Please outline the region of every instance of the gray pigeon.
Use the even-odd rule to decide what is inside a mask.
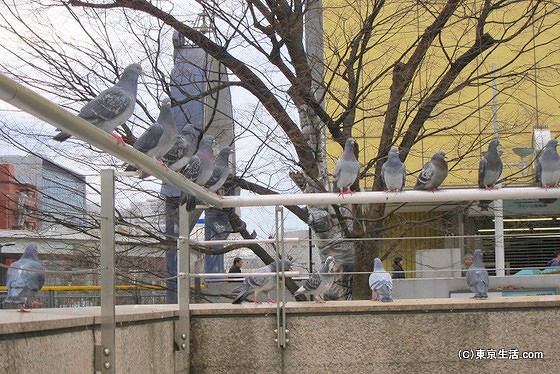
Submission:
[[[489,276],[487,271],[484,266],[483,261],[483,255],[481,249],[475,249],[473,256],[473,264],[469,268],[466,274],[466,280],[467,284],[471,291],[475,293],[474,297],[472,297],[476,299],[481,298],[488,298],[487,292],[489,285]]]
[[[423,190],[436,191],[448,175],[448,165],[445,159],[445,153],[440,151],[435,153],[432,157],[430,161],[425,164],[418,177],[414,189],[419,190]]]
[[[26,312],[25,305],[28,300],[33,300],[36,294],[43,286],[45,282],[45,275],[43,267],[38,257],[37,246],[35,243],[28,243],[23,254],[18,261],[13,263],[7,273],[7,297],[4,303],[14,303],[18,305],[20,312]],[[33,308],[41,303],[34,301],[29,305]]]
[[[187,179],[201,186],[204,186],[212,176],[214,167],[214,155],[212,147],[214,140],[213,136],[204,136],[201,141],[196,153],[190,160],[183,170],[182,173]],[[181,193],[180,201],[181,205],[185,203],[188,195],[184,193]]]
[[[99,95],[85,105],[77,115],[99,128],[113,135],[119,142],[124,144],[124,141],[116,134],[112,134],[116,127],[122,125],[130,118],[133,113],[136,101],[138,78],[142,71],[141,65],[135,63],[130,65],[125,68],[118,82],[113,86],[100,93]],[[68,139],[71,135],[62,131],[52,138],[61,142]]]
[[[560,156],[557,151],[558,141],[554,139],[549,140],[537,161],[537,166],[536,175],[538,183],[544,188],[557,187],[560,181]]]
[[[381,260],[377,256],[374,260],[374,266],[373,271],[370,275],[369,280],[369,285],[372,291],[372,300],[377,301],[379,300],[383,302],[393,302],[392,294],[393,284],[391,275],[384,268]]]
[[[301,294],[313,294],[316,303],[324,303],[324,294],[332,287],[334,280],[334,276],[333,271],[335,263],[335,258],[332,256],[328,256],[319,272],[315,271],[303,283],[294,294],[295,297]]]
[[[171,100],[167,97],[161,101],[161,106],[159,115],[157,119],[136,141],[133,147],[139,151],[161,163],[164,163],[161,159],[174,145],[178,133],[175,121],[171,113]],[[135,166],[129,165],[125,170],[127,171],[136,170]]]
[[[360,170],[360,165],[355,156],[354,149],[355,140],[351,137],[346,140],[342,156],[336,162],[334,168],[334,190],[339,192],[339,195],[343,195],[346,193],[352,194],[353,192],[350,188],[357,178]]]
[[[503,166],[498,150],[499,142],[497,139],[493,139],[489,144],[488,150],[481,160],[480,159],[478,174],[478,186],[482,189],[493,189],[501,175]],[[488,210],[489,201],[483,200],[478,203],[482,210]]]
[[[389,151],[388,158],[381,168],[381,174],[382,178],[386,191],[394,192],[398,192],[402,190],[404,186],[405,182],[406,174],[406,169],[404,163],[398,158],[399,152],[397,148],[393,148]]]
[[[232,304],[240,304],[252,291],[254,294],[254,304],[262,303],[259,299],[259,294],[265,293],[269,302],[277,302],[269,296],[269,292],[275,287],[276,281],[274,276],[256,277],[252,277],[246,277],[242,286],[238,288],[239,292],[235,299],[233,300]],[[268,265],[255,270],[254,273],[275,273],[277,270],[282,272],[282,268],[278,268],[279,262],[274,261]],[[292,263],[288,260],[280,260],[283,265],[283,270],[287,271],[291,269]]]
[[[233,153],[233,149],[229,146],[225,146],[216,157],[214,164],[214,167],[212,175],[208,182],[204,185],[206,186],[210,192],[217,192],[219,189],[225,182],[230,173],[229,162],[229,155]],[[185,204],[188,211],[192,211],[196,206],[196,200],[192,195],[187,195]]]
[[[171,150],[162,158],[169,166],[169,170],[178,171],[185,167],[197,150],[198,136],[198,132],[192,124],[186,124],[181,130],[179,134],[177,135],[175,143]]]

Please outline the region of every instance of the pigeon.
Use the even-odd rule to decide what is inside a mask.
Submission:
[[[319,272],[315,271],[310,275],[308,279],[304,281],[300,288],[293,295],[297,296],[301,294],[313,294],[316,303],[324,303],[324,295],[332,286],[334,279],[333,271],[335,263],[335,258],[329,255],[326,259],[324,264]]]
[[[346,140],[342,156],[336,162],[334,168],[334,189],[339,192],[339,196],[348,193],[352,194],[354,192],[350,188],[357,178],[360,169],[360,165],[355,156],[354,149],[355,140],[351,137]]]
[[[197,145],[199,138],[198,133],[193,124],[185,124],[177,136],[174,145],[168,153],[162,158],[169,166],[172,171],[178,171],[185,167],[197,150]]]
[[[116,127],[122,125],[130,118],[133,113],[136,101],[138,78],[142,71],[141,65],[135,63],[130,65],[125,68],[118,82],[113,86],[100,93],[99,95],[85,105],[80,111],[78,116],[89,122],[99,128],[113,135],[120,143],[124,144],[124,141],[116,134],[112,134]],[[52,138],[61,142],[68,139],[71,135],[62,131]]]
[[[549,140],[538,159],[537,163],[536,178],[542,188],[557,187],[560,181],[560,156],[557,151],[558,141],[554,139]]]
[[[425,164],[418,177],[414,190],[423,190],[436,191],[448,175],[448,165],[445,159],[445,153],[440,151],[435,153],[432,157],[430,161]]]
[[[398,192],[402,190],[405,184],[406,170],[404,163],[398,158],[399,152],[397,148],[393,148],[389,151],[388,158],[381,168],[381,174],[383,182],[385,186],[386,191],[394,192]]]
[[[201,186],[204,186],[212,176],[214,167],[214,155],[212,146],[215,138],[211,136],[204,136],[201,141],[197,151],[189,161],[183,170],[182,175],[187,179]],[[185,204],[188,196],[185,192],[181,192],[180,201],[181,205]]]
[[[161,106],[159,115],[155,123],[152,124],[135,142],[133,148],[154,159],[160,163],[164,162],[160,159],[174,146],[178,133],[174,118],[171,114],[171,100],[167,97],[161,101]],[[136,170],[135,166],[129,165],[125,170],[127,171]]]
[[[488,190],[493,188],[500,177],[502,172],[503,166],[498,150],[499,142],[497,139],[493,139],[489,145],[488,150],[482,159],[480,160],[478,174],[478,184],[479,188]],[[488,210],[489,201],[484,200],[479,202],[479,205],[482,210]]]
[[[379,300],[383,302],[393,302],[392,294],[393,284],[391,275],[384,268],[381,260],[377,256],[374,260],[374,266],[373,271],[370,275],[369,280],[369,285],[372,291],[372,300],[377,301]]]
[[[45,275],[43,267],[38,257],[37,246],[35,243],[28,243],[23,254],[19,260],[13,263],[7,273],[7,297],[4,303],[14,303],[18,305],[20,312],[28,312],[25,308],[28,299],[33,300],[36,294],[43,286],[45,282]],[[39,302],[33,301],[30,305],[32,308],[39,305]]]
[[[483,264],[483,255],[481,249],[475,249],[473,256],[473,263],[468,270],[466,276],[466,280],[467,284],[471,291],[475,293],[473,298],[477,299],[482,298],[488,298],[487,292],[489,285],[489,277],[488,273]]]
[[[269,302],[274,303],[276,301],[270,297],[269,292],[275,287],[276,281],[274,276],[256,277],[252,277],[246,277],[242,286],[238,288],[239,292],[235,299],[233,300],[232,304],[240,304],[252,291],[254,294],[254,303],[257,304],[261,303],[258,297],[260,293],[265,293]],[[281,264],[275,261],[266,266],[256,269],[253,273],[274,273],[277,271],[286,271],[291,269],[292,263],[288,260],[281,260]],[[283,264],[283,269],[277,266]]]
[[[214,192],[218,191],[220,187],[224,184],[230,172],[229,163],[229,156],[233,151],[232,147],[227,146],[223,148],[215,159],[213,172],[211,177],[207,183],[203,186],[207,187],[210,192]],[[192,195],[187,195],[185,204],[188,211],[193,211],[196,205],[196,200]]]

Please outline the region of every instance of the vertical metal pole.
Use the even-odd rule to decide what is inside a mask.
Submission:
[[[101,346],[96,346],[96,361],[98,364],[96,370],[106,373],[115,373],[115,367],[115,259],[115,235],[114,202],[115,193],[114,191],[114,169],[104,169],[100,171],[101,179],[101,262]]]
[[[283,259],[285,259],[284,242],[284,228],[283,224],[284,220],[282,207],[276,206],[275,211],[276,215],[275,219],[276,223],[276,243],[275,256],[278,264],[276,272],[277,309],[277,343],[279,348],[285,348],[288,341],[287,337],[286,320],[286,307],[285,309],[286,297],[285,272]]]
[[[179,308],[179,319],[176,326],[175,339],[177,352],[182,354],[187,364],[187,373],[190,369],[190,309],[190,263],[189,220],[189,214],[184,207],[179,207],[179,238],[177,260],[177,273],[179,277],[177,281],[177,293]]]
[[[505,276],[504,266],[505,267],[504,233],[503,214],[503,200],[496,200],[493,204],[494,210],[495,232],[495,260],[496,276]],[[493,118],[494,134],[496,139],[499,139],[498,107],[498,95],[496,79],[496,65],[492,63],[492,73],[493,79],[492,83],[493,95]],[[501,184],[496,187],[501,188]]]

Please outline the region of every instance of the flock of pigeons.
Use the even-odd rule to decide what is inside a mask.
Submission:
[[[218,191],[229,175],[229,156],[234,150],[230,147],[224,147],[215,158],[213,150],[214,137],[205,134],[199,142],[199,134],[192,124],[186,124],[179,132],[171,111],[171,100],[163,98],[158,118],[134,143],[134,148],[174,171],[181,172],[185,178],[213,192]],[[113,136],[124,145],[124,141],[113,131],[132,116],[136,101],[138,80],[143,68],[135,63],[126,67],[115,85],[102,92],[83,107],[77,115]],[[22,312],[28,298],[32,299],[45,282],[45,275],[37,254],[37,245],[30,242],[21,258],[8,271],[8,296],[5,302],[18,304]],[[358,178],[361,166],[354,153],[355,139],[347,138],[341,158],[334,165],[334,189],[341,195],[354,192],[351,188]],[[558,141],[553,139],[548,142],[537,161],[536,181],[544,188],[557,187],[560,182],[560,156],[557,151]],[[414,189],[436,191],[448,175],[448,167],[444,152],[436,152],[419,173]],[[501,177],[503,166],[498,150],[499,140],[492,140],[479,164],[478,181],[479,188],[492,189]],[[324,302],[324,294],[331,287],[334,280],[333,270],[335,258],[328,256],[320,272],[314,272],[294,294],[314,294],[316,302]],[[405,187],[406,167],[399,157],[398,149],[394,148],[389,151],[388,157],[380,170],[385,191],[400,192]],[[380,259],[376,257],[369,283],[375,300],[392,301],[392,282],[390,274],[384,270]],[[478,249],[474,254],[474,262],[467,274],[467,283],[477,298],[487,298],[488,274],[482,265],[482,253]],[[264,292],[272,302],[269,292],[275,287],[272,277],[247,277],[233,303],[240,303],[253,291],[255,302],[259,302],[258,296]],[[180,201],[189,211],[196,207],[196,198],[182,193]],[[276,272],[277,263],[273,262],[256,272]],[[53,139],[57,141],[64,141],[70,138],[70,134],[60,131]],[[283,259],[283,270],[291,269],[291,262]],[[130,164],[125,170],[136,170]],[[481,208],[490,202],[481,202]]]
[[[186,124],[179,132],[171,110],[171,99],[167,97],[161,101],[159,117],[143,134],[138,137],[133,146],[137,150],[152,158],[157,162],[174,171],[179,172],[187,179],[216,193],[224,183],[229,175],[229,156],[234,150],[226,145],[215,158],[213,150],[214,137],[205,134],[199,142],[199,133],[192,124]],[[121,137],[112,132],[119,126],[124,123],[132,116],[136,101],[138,80],[142,72],[140,64],[131,64],[125,68],[116,84],[102,92],[84,106],[77,115],[115,137],[119,143],[125,144]],[[192,211],[196,206],[196,200],[191,195],[181,194],[181,204],[186,204],[187,210]],[[58,141],[66,141],[71,135],[62,131],[52,138]],[[134,166],[128,165],[125,170],[130,171],[137,170]],[[144,178],[148,175],[143,173],[140,178]]]
[[[334,267],[336,259],[332,256],[328,256],[319,271],[315,270],[301,285],[294,294],[294,296],[302,295],[313,296],[316,303],[324,303],[326,294],[335,281]],[[269,294],[275,287],[275,278],[271,275],[267,277],[248,276],[244,280],[243,285],[233,291],[238,293],[232,304],[240,304],[249,295],[253,293],[253,302],[257,304],[261,303],[259,296],[264,293],[269,302],[277,302]],[[380,258],[375,258],[372,272],[369,277],[369,286],[372,292],[372,301],[393,302],[393,282],[391,274],[385,270]],[[483,264],[483,257],[481,249],[476,249],[473,255],[473,263],[467,271],[466,280],[467,285],[474,294],[473,299],[484,299],[488,297],[487,293],[489,285],[489,275]],[[291,270],[292,264],[287,260],[281,260],[283,268],[279,268],[279,263],[275,261],[264,267],[257,269],[254,273],[274,273],[278,271],[284,271]]]
[[[359,176],[360,164],[356,158],[354,151],[355,139],[347,138],[342,156],[336,161],[334,169],[334,189],[341,195],[355,192],[350,189]],[[560,182],[560,156],[557,150],[558,143],[557,139],[550,139],[537,159],[536,168],[536,179],[540,186],[544,188],[558,187]],[[414,190],[421,190],[436,191],[447,177],[449,171],[445,153],[440,151],[434,154],[431,159],[424,165],[417,178]],[[501,177],[503,166],[498,149],[499,141],[495,139],[489,142],[487,151],[479,162],[478,175],[478,187],[482,189],[493,189]],[[399,150],[395,147],[389,151],[387,159],[381,169],[381,177],[383,182],[384,190],[388,192],[399,192],[403,190],[406,179],[406,166],[399,158]],[[489,201],[480,201],[481,209],[487,209]]]
[[[16,304],[21,312],[29,312],[25,308],[27,304],[33,309],[41,304],[35,300],[36,293],[43,287],[45,280],[45,271],[38,257],[37,247],[36,243],[28,243],[21,258],[12,264],[7,273],[7,299],[3,302]],[[304,295],[309,296],[313,295],[316,303],[324,303],[326,294],[332,286],[335,280],[334,268],[336,259],[332,256],[328,256],[320,270],[316,270],[304,280],[293,296]],[[232,304],[239,304],[253,292],[253,300],[255,304],[261,303],[259,296],[264,293],[269,302],[277,302],[270,295],[276,284],[275,277],[271,276],[246,276],[241,287],[236,289],[237,294]],[[373,271],[369,278],[369,286],[372,292],[372,301],[393,302],[392,296],[393,284],[391,275],[384,268],[380,259],[375,257]],[[487,298],[487,292],[489,284],[489,276],[483,264],[482,251],[478,249],[474,252],[472,265],[468,270],[466,276],[467,285],[475,294],[474,298]],[[291,270],[292,266],[291,261],[284,259],[279,262],[275,261],[264,267],[257,269],[254,273],[273,273]]]

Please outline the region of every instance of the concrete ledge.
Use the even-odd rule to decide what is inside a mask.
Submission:
[[[553,325],[560,315],[560,296],[519,296],[483,299],[406,299],[388,303],[366,301],[340,301],[317,304],[313,302],[287,302],[286,307],[286,325],[289,341],[287,348],[279,349],[275,343],[276,306],[269,304],[192,304],[190,368],[191,373],[326,373],[362,373],[375,371],[381,373],[422,372],[556,372],[560,365]],[[94,347],[100,340],[100,307],[69,309],[36,309],[29,313],[20,313],[15,310],[0,310],[0,351],[5,353],[5,360],[0,361],[0,373],[93,373]],[[175,323],[179,314],[177,305],[117,306],[116,356],[116,373],[187,373],[187,358],[174,350],[173,342]],[[463,358],[459,356],[462,349],[473,355],[477,351],[540,352],[541,356],[535,359],[515,359]]]

